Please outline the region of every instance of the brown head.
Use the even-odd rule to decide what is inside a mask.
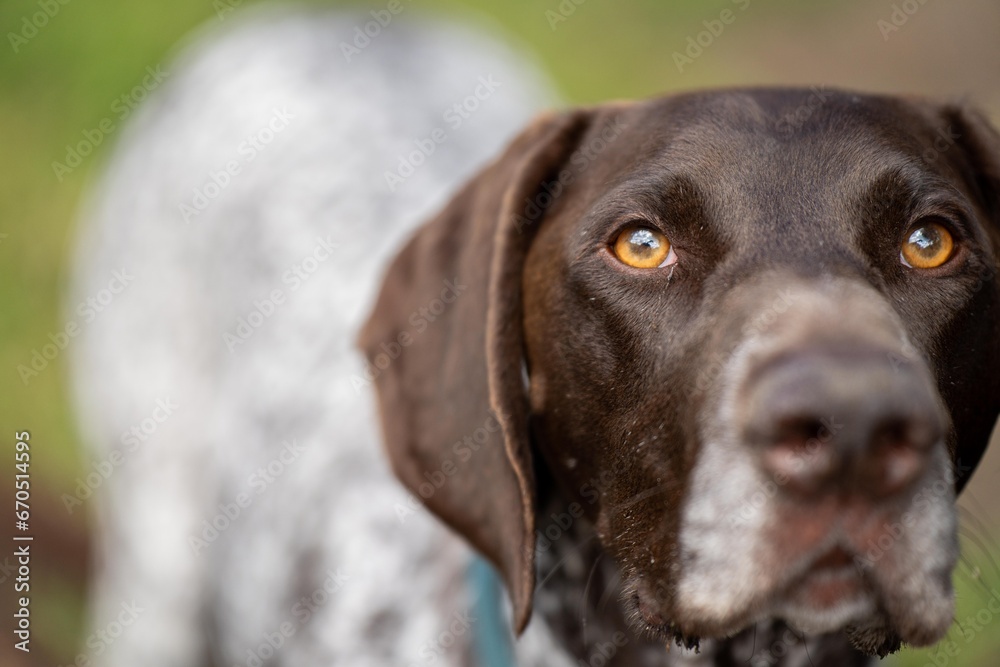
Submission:
[[[601,543],[624,575],[626,600],[640,629],[675,638],[726,637],[764,617],[779,617],[810,633],[845,628],[862,651],[883,654],[903,641],[921,646],[941,639],[953,619],[951,572],[958,556],[954,499],[983,452],[1000,407],[1000,290],[995,270],[1000,241],[1000,139],[980,116],[960,107],[920,100],[826,92],[764,89],[697,93],[555,114],[537,120],[416,234],[392,265],[361,342],[376,377],[387,448],[399,479],[497,566],[509,588],[520,630],[531,612],[537,479],[550,480],[566,499],[580,499]]]

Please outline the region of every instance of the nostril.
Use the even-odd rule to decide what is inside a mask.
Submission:
[[[917,420],[897,419],[885,420],[873,429],[868,460],[868,464],[873,474],[869,479],[871,490],[881,496],[898,493],[920,476],[925,467],[928,450],[936,440],[934,430],[930,425]]]
[[[870,443],[872,451],[889,453],[914,449],[921,450],[930,444],[920,425],[902,418],[893,418],[884,420],[873,428]]]
[[[848,352],[838,349],[813,349],[786,353],[755,369],[744,387],[736,424],[744,442],[753,449],[761,469],[785,491],[810,498],[827,493],[856,492],[881,498],[904,491],[925,473],[947,429],[947,420],[928,376],[916,367],[895,370],[884,363],[884,350],[852,347]]]
[[[809,493],[820,490],[824,482],[834,470],[837,458],[832,450],[831,441],[834,435],[820,418],[799,416],[778,418],[767,434],[757,440],[762,446],[762,456],[764,467],[783,485],[787,484],[790,490]]]
[[[830,438],[830,432],[820,419],[810,417],[787,417],[778,421],[773,434],[773,445],[798,451],[808,449]]]

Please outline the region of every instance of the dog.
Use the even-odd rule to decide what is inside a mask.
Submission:
[[[762,620],[777,619],[810,636],[844,631],[842,656],[833,637],[817,648],[827,664],[850,664],[852,652],[883,656],[906,644],[924,646],[941,639],[954,619],[951,574],[958,557],[954,497],[983,452],[998,413],[996,261],[1000,187],[1000,141],[981,116],[962,108],[925,101],[836,92],[795,127],[782,122],[810,104],[810,91],[767,89],[697,93],[551,115],[536,121],[420,231],[394,261],[360,343],[376,367],[383,427],[396,474],[413,492],[491,410],[501,423],[451,481],[424,501],[502,572],[513,602],[515,629],[524,629],[531,614],[540,508],[575,504],[574,545],[613,562],[610,577],[625,605],[617,616],[587,596],[587,567],[567,585],[586,599],[553,612],[567,637],[583,638],[585,618],[599,618],[627,636],[630,629],[691,648],[703,638],[731,637]],[[388,364],[384,341],[404,342],[405,314],[447,279],[468,284],[468,294],[440,314],[439,323]],[[904,524],[885,553],[869,553],[882,534]]]
[[[404,491],[381,454],[373,390],[353,339],[377,293],[379,277],[406,237],[541,109],[553,103],[552,86],[530,59],[500,41],[489,28],[399,14],[383,27],[368,13],[264,7],[242,9],[200,32],[162,67],[166,78],[117,133],[115,146],[84,202],[66,316],[82,324],[71,353],[76,414],[94,465],[112,472],[62,497],[70,512],[93,511],[96,548],[89,628],[76,663],[112,665],[356,665],[465,664],[479,621],[446,647],[437,639],[476,612],[477,589],[467,585],[471,551]],[[84,321],[76,306],[104,294],[116,274],[115,291]],[[384,247],[369,246],[373,234],[382,235]]]
[[[358,126],[301,96],[307,124],[329,134],[290,135],[185,228],[176,205],[205,169],[185,148],[232,121],[225,114],[203,118],[189,97],[218,81],[234,49],[249,49],[265,20],[195,58],[131,130],[100,194],[78,271],[78,295],[127,257],[137,268],[134,284],[84,331],[75,374],[91,440],[107,443],[169,393],[178,407],[109,481],[102,507],[104,563],[94,612],[99,626],[128,598],[147,610],[110,646],[105,664],[490,664],[491,584],[467,577],[472,548],[493,566],[509,595],[509,629],[522,637],[510,649],[520,665],[729,665],[864,665],[905,645],[927,646],[943,638],[953,620],[952,572],[958,557],[955,499],[983,453],[1000,408],[1000,305],[996,269],[1000,240],[1000,139],[983,116],[960,105],[915,98],[799,89],[710,90],[538,115],[399,249],[407,231],[455,186],[455,171],[485,157],[479,146],[444,142],[456,163],[430,161],[406,183],[416,206],[373,185],[381,164],[344,169],[347,142]],[[335,40],[304,36],[351,26],[292,20],[278,25],[309,63]],[[525,86],[509,110],[475,133],[499,141],[540,97]],[[259,96],[262,110],[316,82],[304,76]],[[378,456],[373,394],[391,469],[409,493],[393,483]],[[346,361],[354,332],[366,360]],[[422,91],[426,109],[441,110],[440,98]],[[375,64],[358,78],[389,76]]]

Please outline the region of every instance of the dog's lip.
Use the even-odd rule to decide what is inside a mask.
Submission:
[[[866,593],[866,585],[861,574],[853,564],[853,556],[843,547],[835,546],[813,560],[804,572],[786,587],[782,596],[787,600],[793,600],[804,606],[816,609],[827,609],[860,597]]]
[[[824,571],[810,573],[795,590],[794,596],[797,601],[814,608],[821,609],[834,607],[848,600],[860,597],[864,591],[860,578],[857,574],[849,569],[835,572]]]
[[[799,567],[790,569],[791,575],[787,579],[784,585],[780,586],[776,592],[780,595],[785,595],[811,583],[820,582],[840,581],[851,579],[859,584],[863,584],[863,577],[855,565],[855,556],[853,551],[838,543],[820,551],[816,554],[802,560]]]
[[[789,577],[742,612],[722,623],[690,626],[679,619],[666,619],[653,598],[647,597],[640,585],[632,599],[638,617],[649,631],[659,633],[681,631],[703,636],[729,632],[738,627],[742,628],[750,623],[766,609],[770,615],[776,607],[794,606],[820,612],[859,601],[874,594],[855,565],[855,555],[851,549],[837,542],[799,560],[798,565],[787,568]]]
[[[643,595],[636,593],[634,601],[637,607],[639,614],[644,622],[649,626],[653,628],[660,628],[666,626],[667,622],[663,616],[649,602]]]
[[[852,565],[853,561],[853,556],[848,550],[839,545],[835,545],[819,556],[815,558],[809,567],[808,572],[818,573],[822,571],[839,570]]]
[[[793,625],[810,632],[827,632],[835,630],[872,613],[877,605],[878,592],[874,590],[862,571],[855,564],[855,556],[851,550],[839,544],[834,545],[805,560],[803,567],[772,595],[767,607]]]
[[[798,556],[772,565],[785,572],[768,591],[762,591],[745,608],[732,610],[726,618],[707,618],[679,609],[674,613],[661,606],[640,577],[627,600],[634,626],[651,636],[669,641],[679,641],[688,637],[714,638],[731,635],[748,627],[758,620],[777,616],[808,634],[817,634],[841,630],[876,613],[882,608],[885,592],[879,584],[860,563],[861,553],[845,535],[824,541]]]

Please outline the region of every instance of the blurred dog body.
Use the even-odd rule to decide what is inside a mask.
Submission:
[[[1000,406],[996,265],[1000,137],[971,109],[923,100],[832,91],[805,123],[789,125],[815,94],[804,89],[741,89],[698,92],[540,115],[508,143],[546,96],[530,64],[478,34],[438,23],[272,11],[251,12],[223,35],[210,34],[187,52],[125,133],[86,218],[72,302],[92,304],[74,357],[80,414],[106,476],[100,486],[100,561],[90,659],[104,665],[507,665],[498,610],[465,541],[496,565],[511,597],[519,665],[870,664],[870,657],[941,640],[953,622],[952,572],[959,554],[954,499],[982,454]],[[371,398],[376,383],[385,441],[397,482],[384,461]],[[957,149],[929,153],[945,131]]]
[[[98,492],[99,566],[92,614],[95,631],[119,617],[124,604],[135,611],[119,637],[84,649],[95,663],[112,666],[275,665],[465,665],[472,651],[468,624],[454,624],[474,603],[464,577],[471,552],[397,483],[383,459],[369,385],[373,374],[353,348],[353,334],[370,304],[386,263],[409,233],[546,102],[542,80],[529,63],[484,35],[464,28],[396,19],[359,41],[371,16],[267,11],[229,17],[226,29],[201,36],[168,70],[166,80],[127,127],[85,215],[71,302],[76,304],[120,275],[126,284],[83,330],[75,350],[74,375],[79,415],[95,459],[119,461]],[[544,626],[538,621],[519,643],[520,664],[561,664]],[[432,314],[414,313],[414,327]]]

